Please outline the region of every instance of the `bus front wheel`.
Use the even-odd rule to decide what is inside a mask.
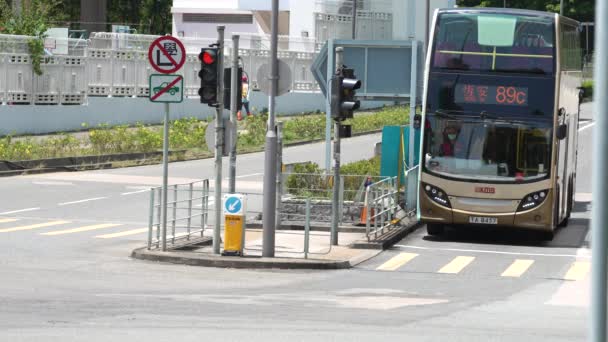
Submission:
[[[427,231],[428,235],[440,235],[444,233],[444,225],[440,224],[428,223],[427,226]]]

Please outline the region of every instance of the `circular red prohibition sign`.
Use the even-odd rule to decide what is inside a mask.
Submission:
[[[148,53],[149,61],[152,67],[158,72],[166,74],[170,74],[175,72],[182,68],[186,60],[186,51],[182,42],[177,38],[170,36],[163,36],[154,40],[151,44]]]

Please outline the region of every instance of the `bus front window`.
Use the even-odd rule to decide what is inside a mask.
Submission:
[[[516,182],[542,179],[549,176],[552,129],[550,123],[505,123],[480,119],[453,120],[436,116],[430,116],[425,135],[425,167],[427,171],[440,176],[470,180],[493,181],[511,181]]]

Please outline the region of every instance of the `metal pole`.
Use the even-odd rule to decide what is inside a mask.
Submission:
[[[564,6],[564,1],[562,0],[560,0],[560,15],[564,15],[564,10],[563,12]]]
[[[408,157],[407,163],[409,169],[414,168],[416,151],[415,146],[415,135],[414,120],[416,112],[416,105],[417,97],[416,93],[417,85],[417,81],[416,74],[418,57],[417,50],[417,43],[414,39],[412,42],[412,52],[411,59],[412,63],[411,67],[412,73],[410,88],[411,88],[410,101],[410,111],[409,115],[410,125],[409,124]],[[407,209],[412,211],[415,207],[416,199],[416,192],[413,190],[416,189],[416,181],[412,176],[405,180],[407,183],[406,199]],[[401,175],[398,175],[400,181]]]
[[[331,245],[338,246],[338,235],[339,217],[342,213],[339,213],[340,181],[340,121],[336,120],[334,123],[334,151],[333,155],[334,161],[333,184],[332,212],[331,239]],[[336,71],[343,66],[343,48],[339,46],[336,50]],[[328,90],[329,97],[331,96],[329,88]]]
[[[235,193],[236,173],[237,143],[236,145],[237,131],[237,117],[236,119],[237,111],[241,108],[237,108],[237,104],[240,100],[237,98],[238,92],[237,88],[239,83],[238,77],[239,61],[238,63],[239,47],[239,35],[232,35],[232,49],[233,47],[232,56],[231,81],[231,96],[230,117],[230,121],[233,123],[234,129],[231,133],[233,137],[229,160],[230,164],[229,169],[229,193]]]
[[[425,44],[424,56],[426,56],[427,50],[428,52],[429,42],[429,34],[430,8],[430,0],[425,1],[425,40],[424,44]]]
[[[281,215],[280,215],[282,207],[282,164],[283,157],[282,153],[283,147],[283,122],[278,121],[276,125],[277,133],[277,152],[276,173],[277,171],[276,182],[277,186],[276,191],[276,210],[275,227],[280,228],[281,226]]]
[[[148,240],[148,250],[150,250],[152,245],[153,233],[154,222],[155,200],[155,189],[151,189],[150,194],[150,206],[149,211]]]
[[[594,119],[596,123],[594,138],[593,176],[593,201],[591,226],[592,234],[592,250],[591,303],[591,323],[590,342],[606,342],[607,298],[607,270],[608,248],[608,233],[605,228],[608,223],[608,212],[605,208],[608,203],[608,186],[604,174],[608,166],[608,156],[605,151],[608,146],[608,136],[599,132],[605,132],[608,128],[608,120],[605,115],[608,111],[608,98],[604,96],[596,96],[594,100]],[[608,68],[608,15],[608,2],[601,0],[596,0],[596,13],[595,17],[597,21],[595,43],[596,51],[595,66],[594,70],[595,94],[605,94],[608,90],[608,76],[606,72]]]
[[[507,6],[506,0],[503,0],[503,7],[506,8]]]
[[[215,210],[215,216],[213,236],[213,250],[214,254],[220,254],[221,234],[221,225],[222,201],[221,197],[222,189],[222,157],[224,148],[223,135],[224,126],[223,125],[223,100],[224,84],[223,80],[224,58],[224,26],[217,26],[219,50],[218,53],[218,106],[216,110],[216,123],[215,138],[216,142],[215,151],[215,180],[214,184]]]
[[[270,58],[271,70],[270,80],[269,113],[265,146],[265,159],[263,213],[263,257],[274,257],[275,253],[275,233],[276,185],[276,158],[277,138],[275,130],[275,98],[277,91],[277,82],[279,78],[277,54],[278,30],[279,0],[272,0],[271,40]]]
[[[163,163],[162,196],[162,240],[162,251],[166,251],[167,219],[168,188],[168,165],[169,143],[169,128],[170,112],[169,103],[165,103],[165,116],[164,120],[163,141]]]
[[[306,198],[305,220],[305,221],[304,252],[305,259],[307,259],[309,250],[309,243],[310,223],[310,198]]]
[[[357,5],[357,0],[352,0],[353,4],[352,11],[352,39],[355,40],[356,38],[356,31]]]

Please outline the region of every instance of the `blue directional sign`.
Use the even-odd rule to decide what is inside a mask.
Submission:
[[[244,215],[244,196],[239,194],[230,194],[224,196],[224,201],[223,210],[225,214],[232,215]]]

